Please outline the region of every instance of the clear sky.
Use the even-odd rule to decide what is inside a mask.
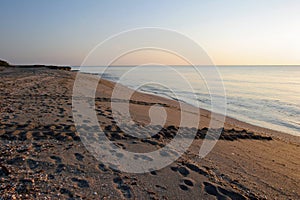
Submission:
[[[211,0],[207,1],[193,0],[186,1],[168,0],[109,0],[105,1],[91,0],[0,0],[0,15],[0,58],[15,64],[27,64],[40,63],[47,64],[80,65],[87,54],[94,46],[108,37],[121,31],[141,27],[158,27],[176,30],[192,38],[204,48],[216,64],[300,64],[300,0]],[[123,64],[135,64],[137,58],[132,56]],[[177,62],[170,61],[171,65]]]

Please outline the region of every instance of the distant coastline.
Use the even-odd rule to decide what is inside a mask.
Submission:
[[[6,61],[2,60],[0,60],[0,66],[3,67],[7,67],[24,68],[39,68],[43,67],[51,69],[57,69],[62,70],[71,71],[72,67],[70,66],[64,66],[48,65],[37,64],[29,65],[12,65]]]

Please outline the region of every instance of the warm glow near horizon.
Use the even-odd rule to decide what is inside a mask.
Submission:
[[[125,55],[121,57],[111,64],[114,65],[142,65],[149,64],[154,63],[152,64],[169,65],[190,65],[188,62],[176,55],[172,54],[168,52],[156,50],[143,50],[139,51],[136,51]]]

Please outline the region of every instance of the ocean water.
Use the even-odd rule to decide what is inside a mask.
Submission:
[[[123,84],[131,88],[144,92],[162,96],[173,99],[177,99],[196,106],[221,113],[226,109],[227,116],[252,124],[291,134],[300,136],[300,66],[219,66],[215,68],[208,66],[201,66],[197,67],[189,66],[173,66],[169,67],[161,66],[142,66],[138,67],[124,66],[113,66],[108,68],[102,67],[81,67],[80,71],[100,74],[103,78]],[[73,69],[79,69],[79,67],[73,67]]]

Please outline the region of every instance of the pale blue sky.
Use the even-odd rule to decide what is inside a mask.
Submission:
[[[300,64],[300,1],[282,0],[259,1],[253,0],[242,1],[238,0],[185,1],[163,0],[154,0],[150,1],[142,0],[109,0],[105,1],[95,0],[28,0],[24,1],[16,0],[1,0],[0,15],[0,24],[1,28],[0,39],[0,57],[16,64],[28,64],[37,63],[71,65],[80,65],[87,54],[94,46],[108,37],[121,31],[139,27],[158,27],[172,29],[187,35],[193,39],[204,48],[216,64]]]

